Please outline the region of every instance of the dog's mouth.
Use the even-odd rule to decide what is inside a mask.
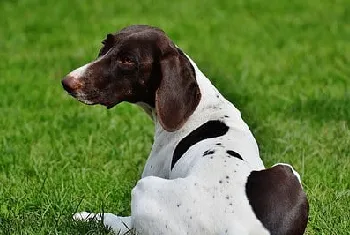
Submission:
[[[95,95],[87,95],[83,93],[79,92],[77,92],[67,91],[68,94],[76,99],[80,102],[87,105],[95,105],[99,104],[106,107],[108,109],[112,108],[121,102],[121,101],[118,100],[113,102],[104,100],[101,100],[99,96]]]
[[[61,81],[64,89],[68,94],[76,99],[82,103],[88,105],[94,105],[99,104],[104,106],[108,109],[112,108],[121,102],[122,100],[117,97],[113,97],[113,99],[106,97],[105,92],[101,92],[100,90],[94,89],[86,90],[81,83],[78,83],[69,77]]]
[[[91,97],[88,97],[84,94],[80,92],[67,91],[68,94],[79,101],[87,105],[93,105],[98,103],[96,102],[94,102],[92,98],[91,100]]]

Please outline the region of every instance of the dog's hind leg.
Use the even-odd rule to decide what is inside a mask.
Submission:
[[[105,227],[111,229],[115,234],[122,235],[127,234],[131,229],[132,231],[132,224],[131,217],[123,217],[110,213],[99,213],[95,214],[95,213],[84,212],[80,212],[73,215],[73,219],[76,220],[86,221],[89,220],[102,221]]]

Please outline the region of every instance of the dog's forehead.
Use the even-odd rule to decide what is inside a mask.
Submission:
[[[121,41],[134,39],[145,40],[156,40],[160,39],[165,38],[167,37],[165,33],[161,30],[157,28],[149,26],[139,25],[133,25],[135,26],[130,26],[123,29],[113,34],[115,41],[119,42]]]
[[[145,46],[147,45],[162,48],[167,45],[172,44],[171,41],[165,33],[160,29],[155,27],[143,25],[135,25],[124,28],[113,34],[113,39],[110,39],[113,46],[122,45],[130,45],[141,44]],[[108,34],[106,40],[104,41],[108,41]]]
[[[134,33],[146,31],[162,33],[164,34],[164,31],[156,27],[145,25],[130,25],[132,26],[128,26],[122,29],[118,32],[116,33]]]

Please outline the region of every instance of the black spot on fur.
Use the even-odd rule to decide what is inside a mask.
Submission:
[[[184,138],[182,139],[176,147],[174,151],[173,157],[171,165],[171,169],[174,169],[173,168],[176,163],[189,148],[194,145],[203,140],[210,138],[216,138],[222,136],[226,134],[229,128],[226,124],[221,121],[217,120],[212,120],[205,123],[190,133]]]
[[[224,115],[224,117],[228,118],[229,116],[228,115]]]
[[[218,146],[219,146],[223,145],[220,143],[215,144]]]
[[[232,150],[227,150],[226,152],[230,155],[241,160],[243,160],[240,154]]]
[[[215,151],[213,150],[208,150],[203,153],[203,157],[207,155],[209,155],[215,153]]]

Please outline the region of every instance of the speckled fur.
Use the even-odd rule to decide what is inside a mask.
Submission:
[[[246,123],[242,120],[240,112],[230,102],[225,99],[197,67],[195,63],[191,61],[196,73],[196,79],[202,95],[199,105],[180,130],[169,132],[164,130],[158,120],[155,110],[144,104],[140,104],[153,118],[155,125],[155,134],[153,147],[144,169],[142,177],[132,191],[131,210],[131,217],[121,217],[111,214],[95,214],[83,212],[74,215],[74,219],[92,219],[100,220],[103,215],[105,225],[112,228],[116,233],[125,233],[130,229],[134,229],[138,234],[147,235],[180,235],[184,234],[197,235],[217,235],[266,235],[270,234],[256,217],[249,203],[245,190],[245,184],[251,171],[264,169],[263,163],[259,156],[258,148],[255,140]],[[190,147],[186,153],[179,159],[171,171],[171,163],[174,150],[177,144],[192,131],[210,120],[221,120],[230,128],[226,134],[217,138],[206,139]],[[226,152],[231,150],[239,154],[242,159],[232,156]],[[79,73],[83,72],[80,68]]]

